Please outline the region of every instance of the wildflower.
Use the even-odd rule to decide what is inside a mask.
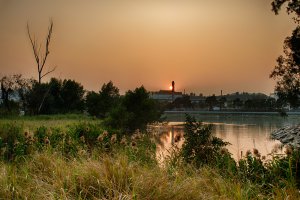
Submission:
[[[78,154],[82,156],[86,155],[86,151],[83,149],[82,149],[77,153],[80,153]]]
[[[136,140],[136,134],[134,134],[131,136],[131,140],[134,140],[132,141]]]
[[[47,135],[51,135],[52,134],[52,130],[51,129],[47,129]]]
[[[14,146],[17,146],[20,142],[17,140],[14,142]]]
[[[181,138],[181,135],[176,135],[174,139],[175,143],[179,142]]]
[[[86,127],[86,132],[89,132],[90,129],[88,128],[90,127]]]
[[[115,143],[117,139],[117,135],[115,134],[113,134],[111,138],[111,143]]]
[[[151,143],[155,143],[155,139],[154,138],[150,138]]]
[[[293,148],[291,146],[287,146],[287,147],[285,151],[285,152],[287,155],[291,155],[293,151]]]
[[[120,142],[120,144],[125,145],[127,144],[127,141],[125,136],[123,136]]]
[[[251,151],[249,150],[247,150],[246,155],[246,157],[251,156]]]
[[[84,144],[85,141],[85,137],[83,136],[81,136],[80,139]]]
[[[24,133],[25,138],[26,137],[27,138],[29,134],[26,130]]]
[[[254,155],[258,156],[259,155],[259,151],[255,148],[253,150]]]
[[[48,137],[45,137],[44,142],[46,145],[50,144],[50,139],[49,141]]]
[[[102,142],[104,138],[103,135],[104,134],[100,135],[97,137],[97,141],[100,142]]]
[[[104,136],[102,137],[107,137],[108,135],[108,133],[105,129],[102,134]]]
[[[135,132],[135,134],[140,134],[140,130],[138,129],[136,129]]]
[[[132,141],[131,144],[132,147],[135,148],[137,147],[137,143],[134,141]]]

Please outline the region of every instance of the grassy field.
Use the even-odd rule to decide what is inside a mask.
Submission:
[[[65,128],[70,125],[82,122],[97,123],[101,123],[101,120],[91,117],[84,115],[70,114],[66,114],[68,115],[50,115],[30,116],[15,116],[3,118],[0,118],[0,125],[3,124],[12,123],[16,123],[20,125],[25,129],[23,130],[33,131],[39,127],[44,126],[50,128],[50,127],[54,127]]]
[[[192,164],[185,163],[175,151],[170,157],[166,158],[164,165],[158,164],[155,157],[155,145],[150,135],[139,132],[124,135],[116,130],[105,130],[100,120],[78,115],[61,116],[20,117],[7,119],[0,119],[1,152],[0,169],[0,199],[300,199],[299,191],[291,177],[264,184],[251,179],[257,175],[262,176],[267,172],[258,173],[248,177],[241,178],[237,175],[230,175],[230,169],[225,173],[216,167],[208,166],[197,168]]]

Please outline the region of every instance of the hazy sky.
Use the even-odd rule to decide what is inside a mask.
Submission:
[[[294,27],[291,17],[285,14],[285,10],[276,17],[271,11],[270,0],[119,0],[0,0],[0,76],[8,74],[21,73],[26,77],[32,77],[37,78],[36,66],[29,40],[26,31],[26,24],[28,20],[32,31],[42,42],[45,38],[50,17],[54,22],[53,35],[50,47],[50,53],[47,66],[58,66],[55,72],[50,75],[62,78],[70,78],[82,83],[86,89],[98,91],[102,84],[111,80],[119,87],[122,92],[134,88],[143,84],[148,90],[168,89],[171,81],[175,81],[177,90],[182,91],[209,94],[219,94],[221,89],[226,93],[240,91],[272,93],[274,86],[274,81],[269,79],[269,75],[275,64],[276,58],[281,54],[284,38],[290,34]]]

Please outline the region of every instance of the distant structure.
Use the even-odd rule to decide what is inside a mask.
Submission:
[[[160,100],[158,101],[172,102],[177,98],[181,98],[183,96],[182,92],[176,92],[175,89],[175,83],[176,82],[172,81],[172,89],[170,90],[161,90],[157,92],[152,92],[150,93],[150,97],[153,99]]]
[[[161,101],[171,102],[177,98],[181,98],[183,96],[182,92],[174,92],[176,91],[172,92],[171,90],[161,90],[157,92],[151,92],[150,95],[151,98],[154,99]]]
[[[172,102],[174,102],[174,95],[175,87],[175,83],[176,82],[172,81]]]

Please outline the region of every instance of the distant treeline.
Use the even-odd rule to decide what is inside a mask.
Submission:
[[[290,109],[287,103],[283,101],[279,98],[271,97],[261,93],[249,93],[245,92],[241,93],[237,92],[235,93],[217,96],[216,95],[206,96],[201,95],[197,96],[193,93],[189,95],[184,95],[181,97],[177,98],[171,103],[165,103],[166,109],[171,110],[193,109],[198,110],[215,110],[238,111],[277,111],[286,109]]]
[[[86,91],[82,85],[74,80],[66,79],[63,80],[55,78],[51,78],[49,82],[41,83],[31,79],[25,79],[20,75],[6,76],[1,79],[1,95],[0,110],[1,116],[17,114],[33,115],[44,114],[84,113],[98,118],[102,118],[106,125],[116,128],[126,130],[144,129],[147,123],[159,120],[161,113],[159,103],[149,97],[149,92],[142,86],[137,88],[133,91],[129,90],[122,97],[119,93],[119,89],[110,82],[103,84],[99,92],[90,91]]]
[[[258,111],[276,111],[288,108],[286,103],[279,98],[271,97],[261,93],[241,93],[237,92],[235,93],[217,96],[216,95],[206,96],[201,95],[197,96],[193,93],[177,98],[172,102],[164,101],[157,101],[151,98],[148,91],[142,86],[133,91],[129,90],[124,95],[120,95],[119,90],[111,81],[102,85],[101,89],[98,92],[85,90],[83,86],[74,80],[51,78],[49,82],[41,83],[35,80],[23,78],[22,75],[5,76],[1,78],[1,91],[0,112],[2,116],[14,114],[24,114],[28,115],[47,114],[84,113],[97,117],[105,119],[116,126],[124,126],[121,124],[132,124],[132,128],[142,126],[149,121],[157,120],[161,112],[165,110],[182,110],[186,109],[207,110]]]

